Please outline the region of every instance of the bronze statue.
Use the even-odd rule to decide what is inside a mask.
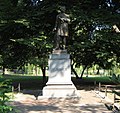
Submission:
[[[70,22],[69,14],[68,16],[65,12],[66,9],[65,6],[61,6],[60,9],[60,14],[57,15],[56,20],[55,26],[53,30],[53,32],[54,30],[56,34],[55,35],[56,41],[56,45],[55,50],[65,49],[66,47],[66,40],[68,37],[68,25]]]

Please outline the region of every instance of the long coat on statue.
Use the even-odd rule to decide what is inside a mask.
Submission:
[[[55,32],[57,32],[56,35],[59,36],[68,36],[68,23],[70,22],[69,15],[68,15],[64,13],[61,13],[57,15],[56,20],[55,27],[57,31]]]

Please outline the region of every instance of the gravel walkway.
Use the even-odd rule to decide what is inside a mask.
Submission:
[[[79,90],[80,98],[62,99],[45,99],[44,97],[40,97],[40,95],[37,101],[36,99],[37,98],[33,95],[29,93],[30,94],[26,94],[20,93],[15,95],[15,98],[13,102],[11,102],[11,105],[15,107],[15,112],[13,113],[114,113],[111,111],[107,110],[107,109],[104,104],[102,100],[98,97],[97,96],[94,91]]]

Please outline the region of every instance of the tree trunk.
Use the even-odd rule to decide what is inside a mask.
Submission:
[[[83,68],[83,70],[81,74],[81,77],[80,78],[82,79],[84,72],[87,67],[87,66],[86,64]]]
[[[88,67],[87,69],[87,73],[86,77],[88,77]]]
[[[42,72],[43,76],[43,82],[47,81],[46,80],[46,67],[41,67]]]
[[[5,75],[5,69],[4,65],[2,69],[3,71],[3,75]]]
[[[97,70],[97,74],[96,72],[97,75],[100,74],[99,67]]]
[[[79,80],[79,77],[77,73],[73,67],[73,63],[71,66],[71,70],[75,75],[77,80],[78,78]]]
[[[36,77],[38,74],[38,70],[36,64],[35,66],[35,73]]]

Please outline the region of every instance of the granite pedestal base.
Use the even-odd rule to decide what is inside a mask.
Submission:
[[[54,53],[49,56],[49,60],[48,62],[49,68],[48,75],[49,75],[47,84],[46,85],[43,89],[43,96],[46,97],[76,97],[78,96],[76,87],[74,85],[71,80],[71,66],[70,55],[66,53],[68,52],[62,51],[55,51]]]

